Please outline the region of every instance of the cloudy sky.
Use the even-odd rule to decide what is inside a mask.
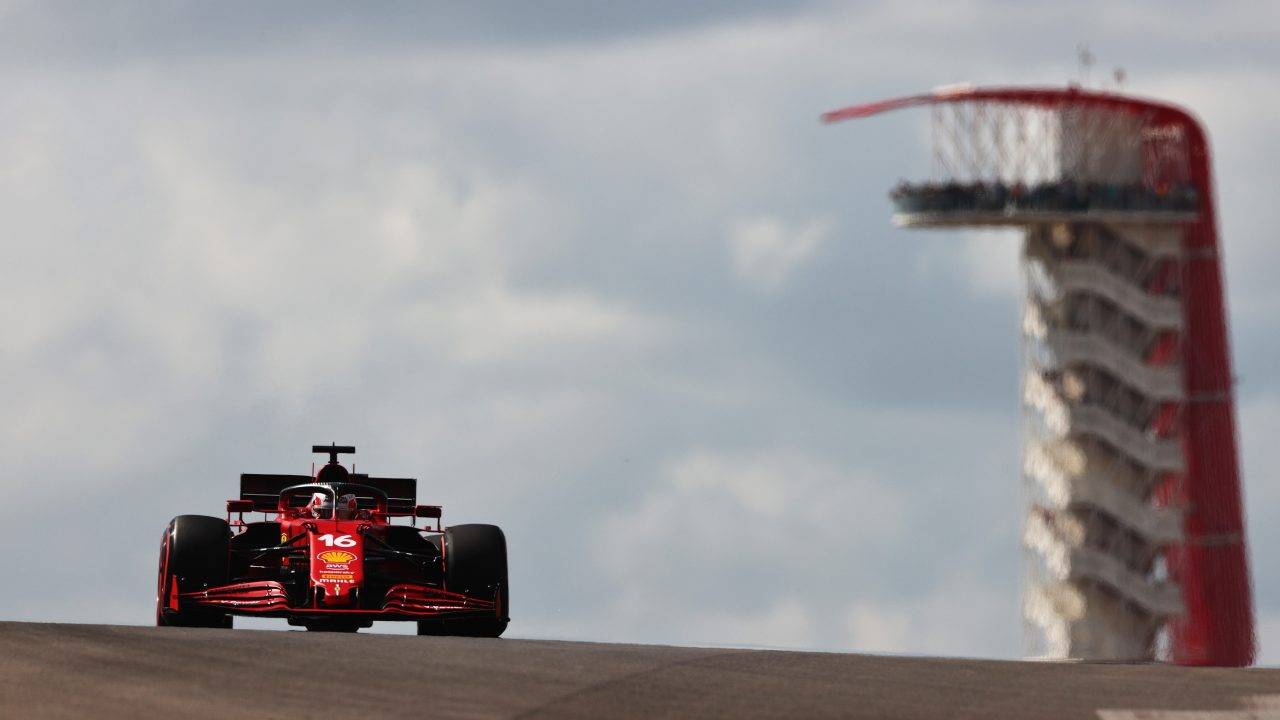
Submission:
[[[890,227],[887,187],[930,170],[925,112],[828,127],[816,117],[832,107],[957,81],[1060,84],[1076,76],[1075,45],[1091,43],[1102,75],[1122,64],[1132,90],[1188,104],[1204,118],[1215,143],[1263,658],[1280,663],[1280,567],[1265,549],[1280,544],[1280,357],[1275,125],[1280,118],[1280,4],[1094,3],[553,2],[381,3],[376,11],[336,2],[93,4],[0,0],[0,343],[3,528],[3,619],[150,623],[158,537],[171,515],[220,512],[242,472],[307,472],[312,442],[355,443],[361,471],[419,476],[422,500],[444,504],[447,522],[497,522],[511,542],[513,636],[1016,657],[1023,648],[1018,610],[1020,513],[1016,238],[1005,234],[911,233]]]

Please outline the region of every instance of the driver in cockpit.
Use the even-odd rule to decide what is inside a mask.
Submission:
[[[345,494],[338,497],[336,508],[337,510],[336,519],[334,516],[334,504],[329,493],[316,492],[306,507],[307,512],[311,517],[319,519],[335,519],[341,520],[356,519],[368,513],[359,511],[357,497],[353,494]]]

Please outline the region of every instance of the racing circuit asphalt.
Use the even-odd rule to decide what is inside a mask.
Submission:
[[[1103,720],[1218,720],[1280,718],[1280,671],[997,661],[542,641],[54,624],[0,623],[0,718],[176,718],[543,717],[566,718],[655,717],[1048,718],[1099,718]]]

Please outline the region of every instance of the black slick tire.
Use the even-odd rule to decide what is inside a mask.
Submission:
[[[505,536],[498,526],[482,524],[466,524],[446,528],[444,535],[445,574],[446,590],[478,598],[493,599],[495,603],[494,615],[490,617],[464,618],[418,621],[418,634],[498,638],[505,630],[509,622],[509,593],[507,559]]]
[[[181,594],[223,584],[228,581],[228,545],[231,532],[225,519],[195,515],[184,515],[174,518],[166,529],[162,541],[158,583],[156,620],[158,626],[171,626],[221,628],[232,628],[232,615],[201,609],[171,609],[170,601],[175,585]]]

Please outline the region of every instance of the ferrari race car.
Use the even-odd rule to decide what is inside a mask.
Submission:
[[[233,615],[287,618],[289,624],[315,630],[355,632],[376,620],[416,621],[419,635],[501,636],[509,622],[506,546],[503,532],[494,525],[468,524],[442,528],[440,506],[416,505],[416,479],[372,477],[351,472],[338,462],[338,455],[355,453],[354,446],[313,446],[314,453],[328,453],[329,460],[312,475],[241,474],[239,499],[228,500],[226,518],[182,514],[171,521],[163,534],[159,560],[156,618],[158,626],[231,628]],[[262,522],[245,522],[244,513],[263,512]],[[391,524],[396,517],[409,518],[409,524]],[[428,527],[416,527],[417,518],[424,518]]]

